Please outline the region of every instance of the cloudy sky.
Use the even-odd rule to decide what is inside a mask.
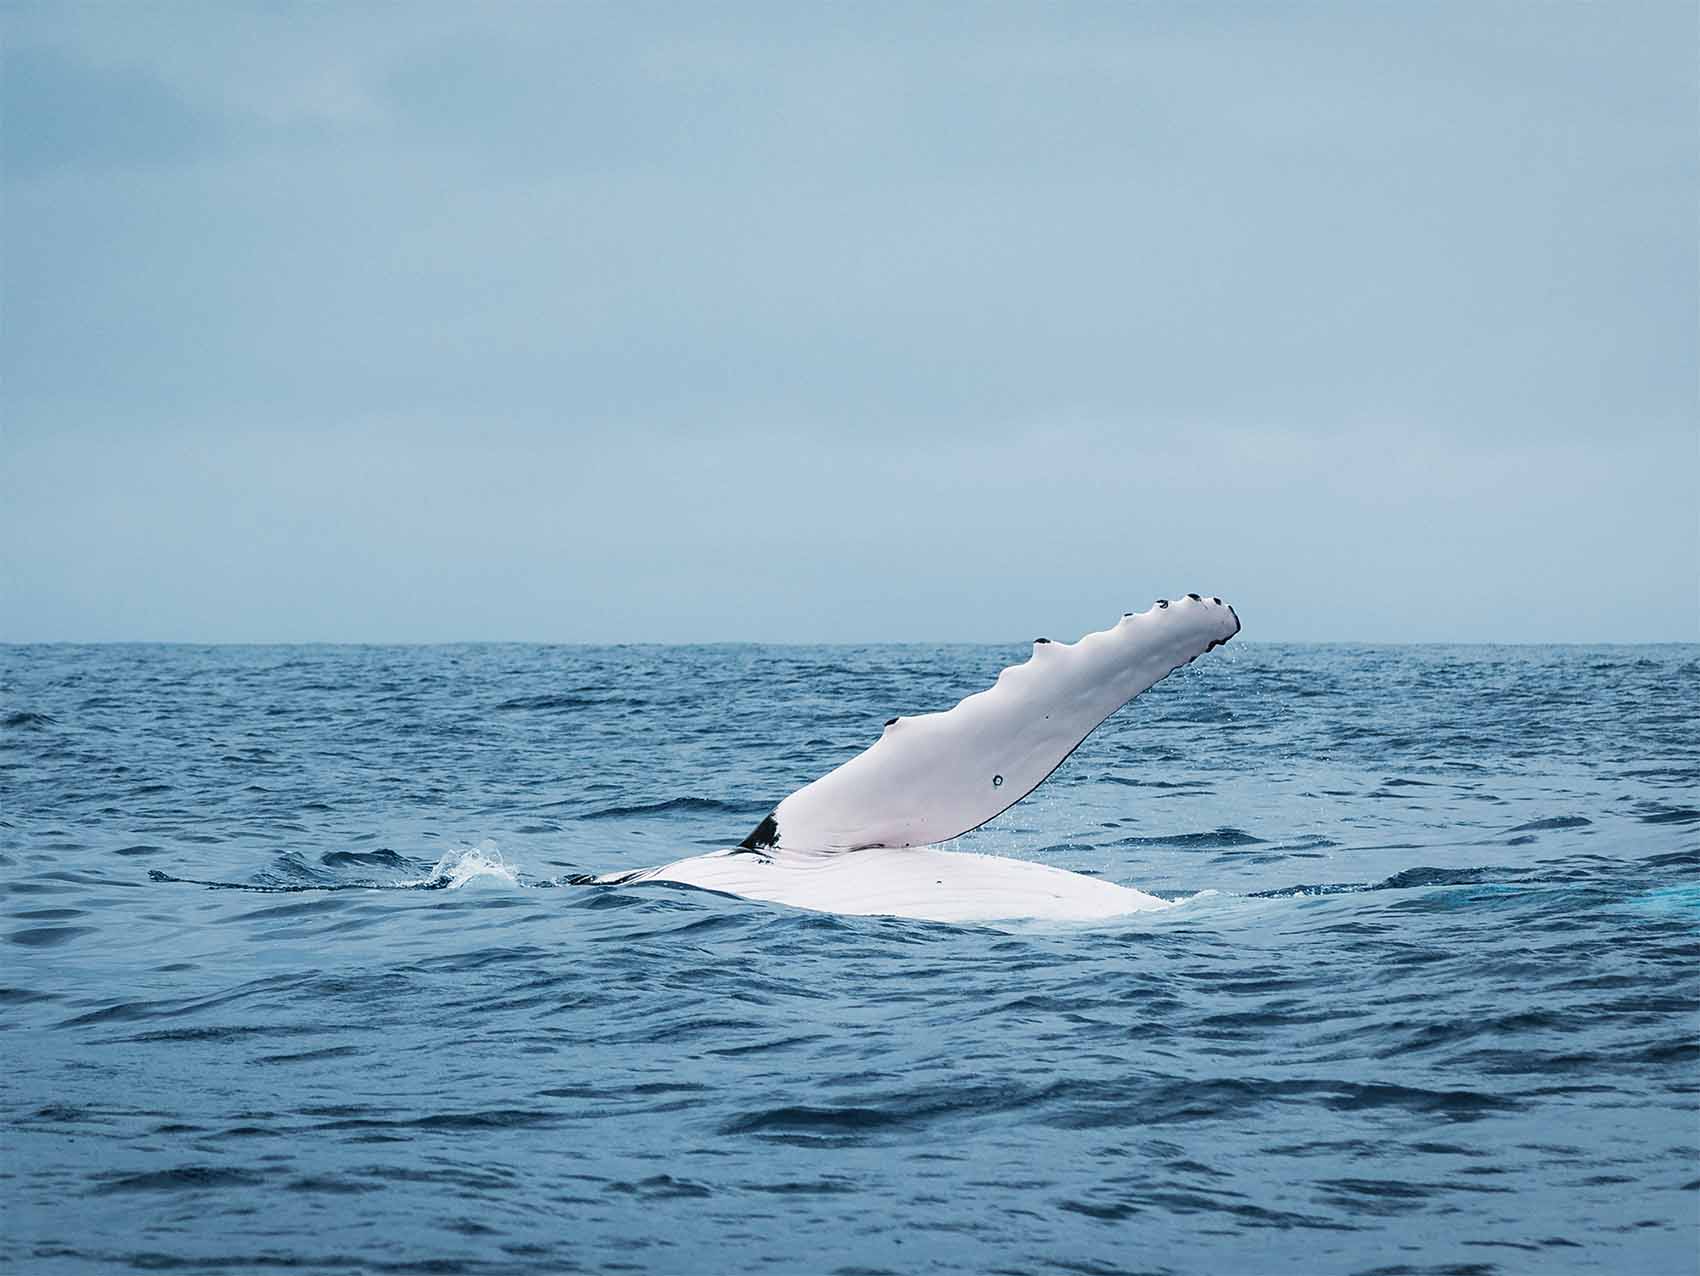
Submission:
[[[2,639],[840,641],[1073,637],[1157,596],[1195,589],[1235,601],[1253,639],[1691,642],[1700,636],[1700,149],[1693,3],[1236,4],[1122,0],[1103,4],[6,4],[4,12]]]

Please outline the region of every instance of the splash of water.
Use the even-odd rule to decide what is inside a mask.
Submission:
[[[458,889],[475,880],[486,880],[511,886],[520,886],[517,866],[509,864],[493,842],[486,840],[474,847],[454,849],[445,853],[428,873],[422,877],[393,883],[396,887],[413,888]]]

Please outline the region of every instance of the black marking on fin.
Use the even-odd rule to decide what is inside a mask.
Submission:
[[[780,835],[774,815],[770,812],[739,845],[739,849],[752,850],[761,850],[776,844]]]
[[[1218,597],[1212,596],[1212,602],[1217,605],[1222,605],[1222,600]]]
[[[1157,602],[1157,607],[1167,609],[1170,604],[1168,599],[1159,599]]]
[[[1189,592],[1186,597],[1193,601],[1201,601],[1200,594]]]
[[[1052,640],[1045,637],[1041,637],[1033,639],[1034,645],[1039,645],[1050,644]]]
[[[1206,652],[1213,651],[1216,647],[1224,645],[1240,632],[1243,627],[1242,623],[1231,605],[1227,607],[1235,622],[1235,630],[1226,637],[1212,641],[1206,648]]]
[[[885,728],[889,728],[894,725],[899,721],[899,717],[894,717],[885,721],[884,726]]]
[[[1206,648],[1206,652],[1212,651],[1217,647],[1223,645],[1240,632],[1243,627],[1243,623],[1237,615],[1233,607],[1229,604],[1228,609],[1235,622],[1235,631],[1226,637],[1212,641]]]

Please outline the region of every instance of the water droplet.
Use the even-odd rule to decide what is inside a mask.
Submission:
[[[1004,777],[1000,774],[995,774],[992,779],[993,788],[1001,787],[1004,781]]]

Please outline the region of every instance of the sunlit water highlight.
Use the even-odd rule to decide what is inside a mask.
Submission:
[[[576,873],[652,864],[737,841],[781,795],[872,741],[887,716],[949,706],[1027,647],[705,648],[7,648],[1,763],[3,1261],[27,1271],[272,1269],[454,1273],[593,1271],[1694,1272],[1700,1216],[1700,648],[1288,648],[1238,642],[1161,685],[1105,726],[1039,794],[954,848],[1032,858],[1186,901],[1180,908],[1092,925],[960,926],[804,912],[666,886],[602,889],[562,885]]]

